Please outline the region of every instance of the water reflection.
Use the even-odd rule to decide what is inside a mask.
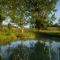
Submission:
[[[60,60],[60,42],[51,41],[53,42],[51,42],[47,40],[48,41],[39,40],[41,41],[35,40],[29,40],[25,41],[18,41],[12,42],[9,44],[5,45],[1,45],[0,48],[0,60]]]

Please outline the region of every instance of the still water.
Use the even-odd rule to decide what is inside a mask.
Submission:
[[[11,42],[12,43],[6,44],[6,45],[0,45],[0,55],[2,57],[2,59],[0,59],[0,60],[33,60],[34,59],[34,60],[39,60],[42,59],[42,60],[60,60],[60,42],[57,42],[57,41],[50,41],[50,40],[25,40],[26,41],[18,40],[14,42]],[[44,46],[40,48],[40,46],[42,46],[42,45],[37,45],[37,42],[40,42],[41,44],[44,44]],[[44,48],[44,49],[47,48],[47,50],[44,50],[44,51],[40,51],[43,50],[42,48]],[[47,56],[48,57],[48,59],[46,59],[46,57],[45,56]],[[17,49],[19,52],[16,53]],[[32,57],[36,57],[35,59],[34,58],[32,59]],[[35,49],[36,45],[37,45],[37,48]],[[38,54],[36,53],[36,51],[38,51]],[[47,51],[47,55],[46,52],[44,52],[44,51]],[[41,58],[38,57],[36,56],[40,56]],[[34,54],[32,54],[35,51],[35,53]],[[15,53],[12,55],[13,52]],[[23,46],[23,48],[20,47]],[[19,56],[19,58],[16,57]],[[45,59],[42,59],[42,57]],[[41,54],[43,54],[42,56]],[[15,59],[13,59],[14,57]],[[20,48],[20,51],[19,51]],[[23,50],[23,53],[22,50]],[[9,57],[12,56],[12,57]],[[12,59],[9,59],[12,58]],[[14,54],[16,54],[14,55]],[[24,55],[22,56],[22,55]],[[23,57],[21,58],[21,57]],[[39,47],[38,46],[39,46]],[[34,48],[33,47],[34,47]],[[39,48],[40,48],[40,49]],[[35,50],[34,49],[35,49]],[[21,52],[21,53],[20,53]],[[42,52],[42,53],[41,52]],[[44,52],[44,53],[43,53]],[[40,53],[40,54],[39,54]],[[35,54],[36,54],[36,55]],[[46,55],[45,54],[46,54]],[[39,59],[38,59],[39,58]]]

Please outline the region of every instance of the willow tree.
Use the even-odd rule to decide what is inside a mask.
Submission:
[[[51,11],[54,11],[54,10],[57,0],[0,0],[0,13],[5,15],[5,16],[10,16],[13,19],[13,21],[19,23],[19,21],[22,19],[22,20],[24,20],[24,15],[26,15],[29,12],[32,18],[32,20],[34,20],[34,24],[37,29],[40,29],[41,27],[45,27],[47,20],[48,15],[51,13]],[[27,12],[27,13],[26,12]],[[25,13],[26,13],[26,14]],[[35,20],[34,19],[35,19]],[[39,22],[39,23],[38,22]]]
[[[0,0],[0,14],[1,14],[7,17],[8,16],[10,16],[12,18],[13,22],[14,22],[20,25],[19,23],[21,20],[22,19],[23,20],[24,15],[25,11],[24,4],[24,0]],[[21,28],[22,30],[22,26],[20,26]]]
[[[23,16],[24,10],[24,0],[20,1],[22,0],[0,0],[0,9],[1,13],[0,11],[1,14],[5,14],[7,17],[7,15],[13,17],[11,18],[16,18],[14,17],[18,18]]]
[[[57,2],[57,0],[25,0],[26,2],[26,10],[30,12],[32,17],[32,19],[36,19],[34,20],[35,22],[34,23],[37,29],[41,29],[40,28],[45,26],[47,24],[45,24],[48,20],[47,19],[49,14],[53,11],[54,11],[55,6]]]

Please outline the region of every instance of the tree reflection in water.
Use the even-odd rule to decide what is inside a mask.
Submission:
[[[49,55],[48,50],[44,43],[40,43],[39,41],[33,46],[32,44],[31,47],[27,47],[22,44],[19,46],[17,47],[19,48],[15,48],[12,53],[13,54],[10,54],[9,60],[49,60]]]

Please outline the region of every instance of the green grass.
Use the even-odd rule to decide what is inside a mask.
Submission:
[[[21,29],[14,28],[8,29],[8,27],[3,27],[5,28],[0,29],[0,44],[4,44],[8,43],[12,41],[14,41],[18,39],[30,39],[35,38],[35,32],[34,34],[33,30],[26,29],[28,30],[24,29],[24,32],[22,34]]]
[[[48,30],[50,29],[46,30],[39,30],[39,31],[35,29],[24,29],[24,32],[22,34],[21,29],[14,28],[8,29],[8,27],[3,27],[5,28],[0,28],[0,44],[4,44],[8,43],[12,41],[14,41],[18,39],[38,39],[39,37],[39,40],[42,36],[44,39],[45,35],[48,39],[49,35],[51,38],[52,36],[55,37],[53,36],[58,37],[60,36],[60,31],[58,30]]]

